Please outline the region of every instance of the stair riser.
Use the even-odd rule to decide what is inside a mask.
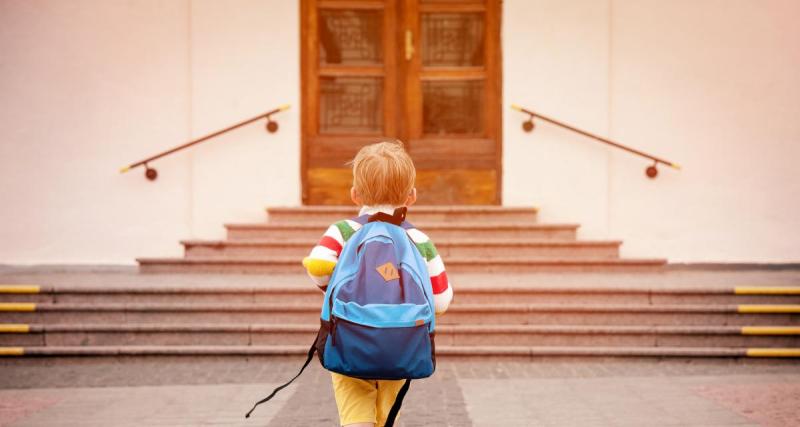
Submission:
[[[437,250],[445,259],[449,257],[543,259],[552,259],[599,258],[610,259],[619,258],[618,246],[614,244],[599,246],[595,245],[555,246],[547,246],[543,247],[511,245],[497,246],[453,245],[437,245]],[[251,259],[255,258],[288,257],[294,256],[300,258],[308,255],[315,242],[311,241],[305,246],[290,245],[250,246],[210,246],[193,245],[185,247],[185,258]]]
[[[297,263],[285,264],[258,265],[238,264],[234,262],[221,264],[155,264],[143,263],[139,265],[139,273],[222,273],[227,274],[231,273],[236,274],[304,274],[305,270],[298,259]]]
[[[499,229],[462,228],[456,229],[439,229],[422,230],[434,241],[452,239],[477,239],[508,238],[538,240],[557,240],[562,241],[567,240],[571,241],[576,239],[576,231],[572,229],[551,228]],[[313,228],[309,229],[303,228],[281,228],[269,229],[249,228],[245,229],[233,228],[228,228],[228,239],[236,240],[270,239],[275,241],[286,240],[308,240],[315,243],[325,231],[325,227],[317,229]]]
[[[800,315],[780,314],[749,314],[727,313],[642,313],[620,312],[600,312],[566,313],[562,312],[508,313],[483,313],[453,312],[445,315],[439,320],[440,324],[482,324],[486,325],[497,324],[531,324],[554,325],[620,325],[655,326],[661,325],[690,326],[714,326],[735,325],[739,326],[754,325],[800,325]]]
[[[572,334],[498,333],[488,334],[439,332],[436,337],[436,344],[441,345],[478,346],[626,346],[649,347],[659,346],[688,347],[800,347],[800,336],[695,335],[665,335],[647,334],[639,335],[617,334]],[[278,332],[268,333],[252,332],[137,332],[48,332],[35,334],[0,334],[0,346],[112,346],[145,345],[299,345],[311,344],[317,332]]]
[[[746,357],[739,355],[696,355],[652,354],[648,355],[628,354],[614,355],[577,353],[573,354],[560,352],[556,355],[548,354],[487,354],[482,351],[474,354],[437,354],[437,362],[460,363],[486,362],[519,363],[611,363],[628,362],[641,363],[668,360],[687,364],[701,361],[705,364],[715,364],[725,366],[733,363],[753,366],[798,365],[798,358],[768,358]],[[167,364],[174,363],[215,362],[240,363],[244,360],[253,363],[268,364],[274,362],[291,362],[301,366],[305,358],[305,354],[282,355],[242,354],[235,352],[231,354],[193,354],[97,355],[29,355],[18,357],[0,357],[0,366],[49,366],[54,364],[65,365],[75,364],[84,365],[88,363],[138,363],[142,362]]]
[[[524,293],[518,292],[476,293],[456,288],[456,297],[459,304],[593,304],[597,303],[618,304],[649,304],[653,305],[668,304],[800,304],[800,295],[787,296],[767,295],[741,295],[725,294],[679,295],[599,293]],[[249,303],[322,304],[323,295],[314,285],[309,282],[308,290],[294,293],[287,293],[179,294],[174,293],[156,294],[124,293],[70,294],[0,294],[0,302],[73,303],[219,303],[223,305]]]
[[[178,294],[174,293],[158,294],[125,293],[71,294],[61,294],[51,295],[47,294],[13,295],[0,296],[0,302],[73,303],[206,303],[218,303],[224,306],[228,304],[261,303],[284,303],[293,305],[310,303],[315,304],[321,304],[324,294],[309,282],[308,292],[288,293],[279,293],[273,294],[269,293],[255,294],[248,293],[220,294],[213,293],[203,294]]]
[[[448,272],[461,273],[496,273],[500,274],[509,273],[554,273],[577,272],[626,272],[630,273],[655,272],[663,271],[664,264],[651,264],[647,263],[639,264],[608,264],[582,263],[578,259],[574,264],[538,264],[534,262],[514,264],[499,263],[471,264],[467,263],[463,264],[451,262],[447,264]]]
[[[453,311],[440,318],[440,324],[483,324],[487,325],[504,324],[580,325],[696,325],[702,326],[744,325],[800,325],[800,315],[790,314],[689,313],[575,312],[481,312]],[[69,312],[12,312],[0,314],[0,323],[53,324],[103,323],[265,323],[318,324],[319,310],[314,311],[264,312],[199,312],[179,311],[123,312],[119,311]]]
[[[550,273],[569,272],[658,272],[663,270],[663,264],[609,264],[581,263],[577,260],[575,264],[560,265],[556,264],[538,264],[534,262],[525,264],[514,264],[496,263],[476,264],[453,262],[447,262],[448,273],[531,273],[546,272]],[[297,273],[304,273],[303,267],[299,263],[275,264],[240,264],[233,260],[229,262],[221,263],[201,263],[185,264],[175,263],[161,264],[141,263],[139,271],[143,273],[240,273],[244,274]]]
[[[484,222],[510,224],[530,224],[536,222],[537,216],[535,210],[525,211],[470,212],[425,212],[415,211],[412,207],[407,216],[407,220],[412,223],[444,223],[461,222],[480,223]],[[267,216],[268,222],[273,224],[320,223],[332,223],[342,220],[356,217],[358,213],[357,208],[351,211],[327,213],[308,210],[288,211],[269,211]]]

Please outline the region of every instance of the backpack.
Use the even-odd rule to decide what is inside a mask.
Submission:
[[[398,394],[385,425],[392,426],[412,379],[429,377],[435,371],[435,314],[432,288],[425,260],[403,228],[406,208],[395,209],[393,216],[381,212],[355,219],[363,225],[345,244],[326,290],[320,318],[320,328],[316,338],[307,355],[307,359],[297,375],[284,385],[278,387],[267,397],[256,403],[246,415],[246,419],[259,404],[267,401],[301,375],[316,352],[323,367],[331,371],[356,378],[371,379],[406,380]]]

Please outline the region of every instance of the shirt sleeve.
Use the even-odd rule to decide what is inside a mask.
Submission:
[[[319,241],[312,249],[309,255],[303,259],[302,263],[310,277],[321,290],[325,291],[342,249],[344,241],[340,228],[335,223],[328,228]]]
[[[414,228],[407,231],[409,235],[425,259],[427,263],[428,272],[430,276],[434,297],[434,303],[436,314],[442,314],[448,309],[453,297],[453,291],[448,279],[444,263],[434,244],[426,234]]]

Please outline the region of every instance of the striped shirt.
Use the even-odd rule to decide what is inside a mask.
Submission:
[[[325,232],[318,243],[311,251],[308,257],[303,259],[303,264],[312,279],[320,289],[325,290],[343,247],[352,235],[363,226],[358,222],[353,220],[342,220],[331,225]],[[452,299],[453,292],[448,280],[444,264],[433,243],[428,236],[405,221],[403,227],[423,257],[426,261],[433,289],[435,310],[438,315],[446,311]],[[371,215],[380,211],[391,215],[395,209],[390,206],[379,206],[373,207],[363,206],[358,216]]]

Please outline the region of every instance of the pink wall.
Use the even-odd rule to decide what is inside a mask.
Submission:
[[[299,7],[297,1],[238,1],[4,0],[0,2],[0,196],[0,263],[132,263],[136,256],[180,255],[180,238],[221,238],[225,222],[262,221],[265,206],[299,204]],[[582,238],[623,238],[625,256],[662,256],[674,261],[800,261],[800,184],[794,164],[800,153],[800,41],[800,3],[795,1],[505,0],[503,19],[504,91],[504,203],[539,206],[544,222],[582,222]],[[161,174],[156,184],[145,181],[138,170],[120,176],[119,166],[286,102],[294,108],[278,116],[281,132],[269,136],[259,126],[243,129],[212,143],[155,163]],[[521,115],[506,107],[514,101],[685,165],[681,173],[662,168],[658,180],[648,180],[642,175],[647,163],[542,123],[532,135],[520,131]]]
[[[663,167],[657,180],[643,178],[644,161],[543,124],[532,136],[519,131],[520,115],[508,109],[505,118],[505,199],[508,204],[538,204],[547,220],[583,222],[582,237],[624,238],[624,256],[666,256],[672,261],[742,261],[775,262],[800,260],[800,228],[800,180],[793,164],[800,155],[800,36],[800,3],[793,1],[608,1],[516,1],[505,2],[505,103],[516,102],[682,164],[685,170],[676,172]]]
[[[266,205],[294,205],[299,203],[298,94],[298,7],[292,2],[233,1],[57,1],[4,1],[0,1],[0,163],[0,198],[6,206],[0,210],[0,263],[133,263],[136,256],[180,255],[179,239],[194,237],[214,238],[224,235],[223,222],[263,220]],[[154,184],[144,180],[141,168],[120,176],[119,167],[286,102],[295,108],[276,116],[282,126],[279,133],[269,136],[259,124],[192,150],[154,162],[161,175]]]
[[[158,164],[163,173],[157,185],[149,185],[137,176],[120,176],[117,171],[125,163],[186,138],[189,65],[186,10],[186,2],[10,1],[0,1],[0,153],[0,198],[4,205],[0,212],[0,263],[86,263],[131,262],[134,253],[148,253],[154,247],[172,247],[177,237],[188,234],[187,211],[190,199],[187,189],[189,159],[177,155]]]

